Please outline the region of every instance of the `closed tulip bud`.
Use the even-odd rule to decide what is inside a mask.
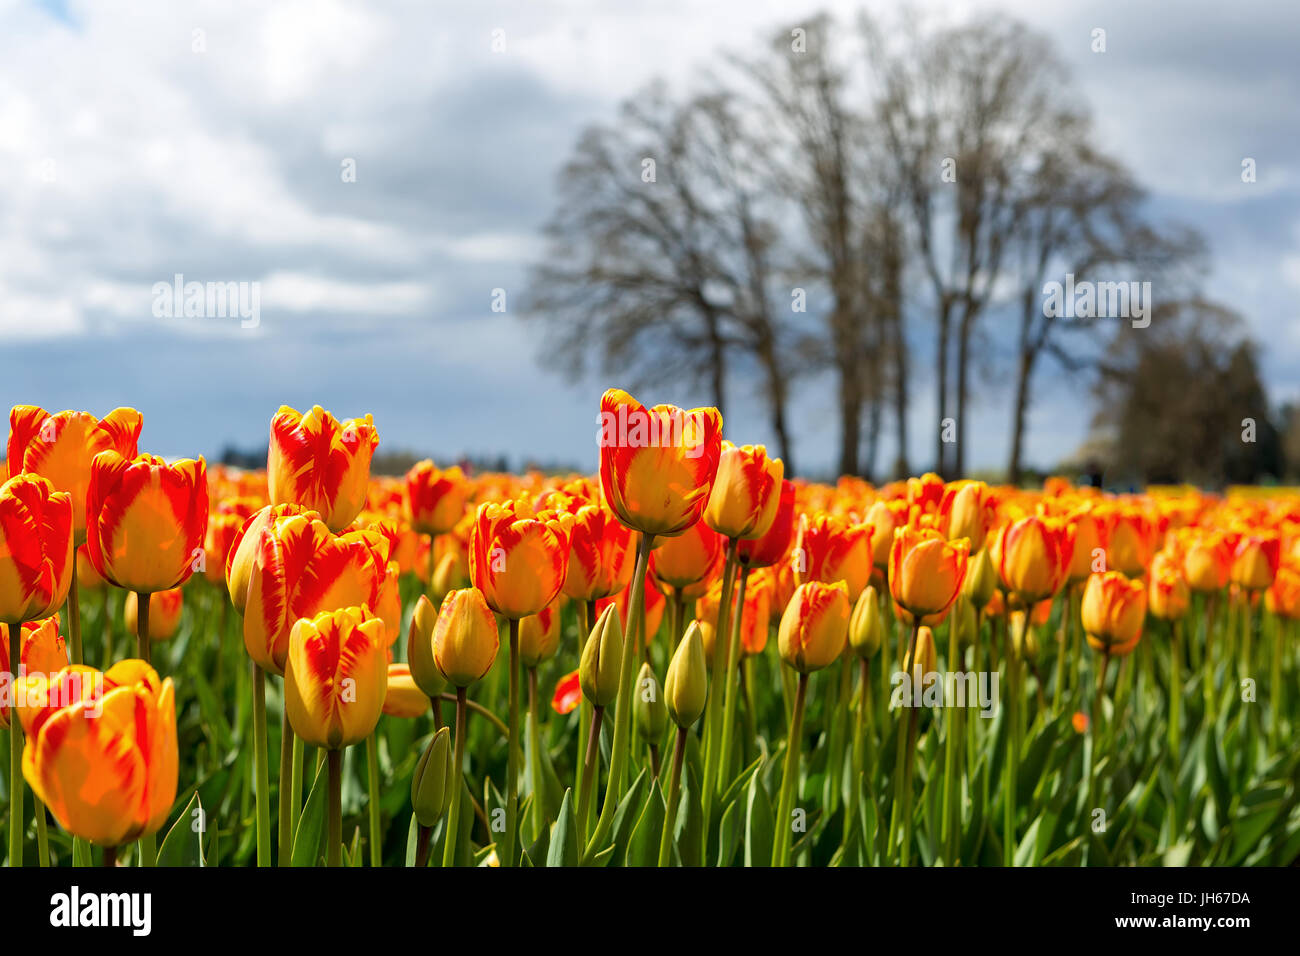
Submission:
[[[1211,592],[1223,589],[1229,581],[1233,557],[1233,546],[1224,532],[1199,529],[1186,529],[1176,537],[1182,556],[1183,571],[1190,590],[1201,592]]]
[[[519,648],[520,658],[526,667],[535,667],[554,656],[558,649],[560,641],[561,598],[558,598],[536,615],[531,615],[520,620],[519,629]]]
[[[127,590],[149,593],[171,589],[185,582],[198,567],[207,528],[209,505],[205,461],[184,459],[171,464],[156,456],[142,455],[130,460],[110,449],[94,457],[87,497],[87,554],[98,572],[108,581]]]
[[[103,674],[89,667],[72,665],[50,676],[38,675],[22,678],[18,712],[27,740],[23,761],[23,775],[33,791],[66,831],[100,846],[116,847],[157,831],[166,821],[176,797],[178,778],[178,752],[173,682],[169,679],[160,681],[156,672],[141,660],[120,661]]]
[[[508,618],[519,619],[538,613],[555,599],[567,575],[569,556],[569,533],[573,520],[571,515],[546,510],[532,517],[526,506],[514,501],[501,504],[484,503],[477,510],[470,537],[469,558],[470,578],[494,611]]]
[[[969,599],[974,608],[982,609],[987,606],[998,586],[998,577],[989,555],[989,549],[985,548],[969,557],[967,574],[963,586],[963,592]]]
[[[183,609],[183,589],[178,587],[164,591],[155,592],[149,595],[149,607],[148,636],[151,642],[165,641],[175,636],[178,629]],[[136,592],[128,592],[124,604],[124,622],[128,634],[138,634],[138,602]]]
[[[450,729],[442,726],[434,735],[422,753],[413,772],[411,782],[411,799],[413,810],[420,825],[424,827],[433,827],[448,809],[454,786],[459,783],[458,775],[453,773],[453,756]]]
[[[1073,529],[1074,536],[1071,561],[1068,578],[1070,582],[1084,581],[1092,572],[1102,569],[1095,566],[1100,555],[1104,560],[1108,533],[1107,522],[1095,511],[1091,505],[1087,505],[1069,515],[1068,519]]]
[[[1073,552],[1071,526],[1066,520],[1036,515],[1030,515],[1000,528],[990,547],[990,557],[998,573],[1002,586],[1025,604],[1032,604],[1053,596],[1060,590],[1069,575]]]
[[[882,572],[887,570],[891,548],[896,528],[906,524],[907,512],[906,500],[888,501],[878,498],[867,511],[865,522],[872,528],[871,535],[872,560],[874,568]]]
[[[1149,574],[1149,585],[1148,604],[1150,613],[1154,616],[1166,620],[1173,620],[1183,617],[1190,608],[1190,590],[1182,572],[1181,564],[1176,557],[1162,551],[1153,558]]]
[[[450,591],[469,586],[468,572],[463,560],[458,554],[449,552],[444,554],[439,558],[433,571],[430,583],[430,595],[435,603],[439,606]]]
[[[691,622],[691,626],[698,626],[708,669],[712,671],[714,659],[714,652],[716,636],[716,625],[711,621],[698,618]],[[722,663],[725,667],[729,659],[729,643],[724,643],[722,650]]]
[[[1081,604],[1081,618],[1090,648],[1114,656],[1123,656],[1132,651],[1139,641],[1146,612],[1147,598],[1146,588],[1140,580],[1131,580],[1121,572],[1109,571],[1090,576],[1086,584]]]
[[[1120,504],[1112,506],[1108,512],[1109,522],[1107,548],[1107,568],[1132,576],[1140,575],[1150,562],[1153,547],[1154,529],[1148,517],[1135,505]]]
[[[635,695],[633,699],[633,714],[638,731],[643,739],[649,743],[656,744],[661,740],[667,725],[668,714],[662,689],[649,663],[643,663],[637,678]]]
[[[937,672],[937,654],[931,627],[923,626],[918,629],[916,636],[914,656],[911,651],[905,656],[904,669],[909,673],[914,684],[924,685],[926,675]]]
[[[387,665],[387,685],[382,709],[385,714],[399,718],[412,719],[427,714],[431,706],[430,697],[419,688],[413,679],[409,665],[395,662]]]
[[[434,659],[433,646],[433,636],[438,614],[428,596],[421,595],[413,612],[408,630],[407,659],[413,681],[428,697],[433,698],[444,692],[447,683]]]
[[[619,692],[620,666],[624,638],[616,607],[609,605],[605,609],[593,628],[583,648],[579,666],[580,684],[583,694],[594,706],[604,707],[615,700]]]
[[[21,474],[10,478],[0,485],[0,621],[12,624],[49,617],[64,603],[74,571],[73,556],[73,511],[69,493],[55,491],[49,481],[38,476]]]
[[[781,619],[778,636],[780,655],[785,662],[801,674],[806,674],[827,666],[837,659],[846,645],[851,612],[847,586],[841,581],[831,585],[814,581],[799,585]]]
[[[966,647],[973,645],[978,637],[978,622],[974,604],[968,596],[962,594],[955,600],[949,621],[951,627],[956,628],[956,634],[960,647]]]
[[[601,398],[599,448],[600,480],[605,499],[624,525],[649,535],[676,536],[700,520],[708,502],[721,457],[722,417],[716,408],[698,408],[687,411],[665,404],[648,409],[623,390],[609,389]]]
[[[1280,563],[1280,538],[1275,532],[1265,531],[1241,535],[1234,553],[1230,580],[1239,587],[1248,591],[1262,591],[1272,584]]]
[[[712,528],[728,538],[757,539],[767,533],[775,518],[779,504],[783,474],[783,462],[780,458],[768,459],[765,446],[737,446],[724,440],[715,478],[703,518]]]
[[[285,708],[292,730],[308,744],[335,751],[364,740],[376,727],[385,701],[387,685],[387,665],[382,621],[360,606],[322,612],[310,619],[302,618],[292,628],[284,674]]]
[[[940,506],[940,521],[949,540],[964,538],[968,540],[971,552],[978,552],[983,546],[987,535],[996,515],[996,505],[986,484],[979,481],[957,481],[946,486]]]
[[[889,586],[896,605],[903,609],[903,621],[911,624],[914,619],[945,614],[960,591],[967,572],[969,544],[963,539],[950,543],[936,530],[904,527],[897,529],[891,549],[889,573]]]
[[[664,699],[667,711],[678,728],[689,728],[700,718],[706,706],[708,690],[708,675],[703,637],[699,623],[693,621],[678,646],[669,665],[664,687]]]
[[[493,665],[499,646],[498,625],[481,592],[474,588],[452,590],[446,596],[439,611],[433,634],[433,651],[436,664],[446,680],[457,687],[467,687],[483,677]]]
[[[470,489],[461,469],[457,467],[441,470],[437,469],[432,461],[427,459],[417,463],[407,472],[405,483],[407,512],[412,526],[418,533],[435,536],[452,531],[464,513]]]
[[[267,468],[268,494],[272,504],[293,503],[318,512],[332,532],[339,533],[348,527],[365,505],[373,453],[379,442],[372,417],[340,421],[319,406],[314,406],[305,416],[289,406],[282,406],[271,421]]]
[[[74,545],[86,542],[87,517],[86,504],[93,460],[99,452],[112,450],[128,459],[136,458],[138,438],[142,427],[142,414],[133,408],[116,408],[101,420],[85,412],[68,411],[52,414],[37,406],[19,405],[11,410],[7,457],[11,476],[21,473],[35,474],[47,479],[57,491],[67,492],[72,497]]]
[[[0,668],[7,672],[10,665],[10,653],[9,634],[16,628],[21,629],[22,643],[20,649],[20,673],[26,675],[52,675],[69,664],[65,643],[59,632],[59,619],[56,615],[42,620],[15,625],[0,625]],[[12,686],[0,694],[0,730],[10,726],[10,706],[9,699],[12,695]]]
[[[879,651],[883,636],[883,628],[876,589],[870,585],[862,593],[854,606],[849,625],[849,642],[854,651],[859,657],[870,659]]]

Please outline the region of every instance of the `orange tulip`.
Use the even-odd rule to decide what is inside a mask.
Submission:
[[[592,601],[611,596],[625,588],[632,578],[636,559],[635,547],[631,530],[619,522],[613,512],[601,505],[585,503],[577,505],[572,514],[570,545],[566,575],[562,587],[563,594],[578,600]]]
[[[356,606],[378,608],[387,570],[384,538],[371,532],[350,532],[335,536],[315,514],[279,516],[263,530],[249,584],[243,629],[245,648],[254,661],[270,673],[283,674],[293,626],[300,618],[314,618],[320,613]],[[382,637],[387,640],[383,621],[379,621]]]
[[[765,648],[769,633],[774,589],[774,576],[769,570],[750,571],[746,585],[745,602],[741,617],[741,641],[744,654],[759,654]],[[712,640],[717,628],[721,600],[722,580],[716,579],[705,594],[695,602],[695,619],[702,625],[707,645],[708,659],[712,665]]]
[[[715,530],[729,538],[742,539],[760,539],[772,526],[779,506],[784,470],[781,458],[768,458],[765,446],[737,446],[724,440],[709,499],[704,512],[704,520]]]
[[[1265,593],[1266,608],[1275,615],[1293,620],[1300,618],[1300,569],[1284,563],[1279,568],[1272,584]]]
[[[1151,560],[1154,536],[1154,529],[1150,520],[1136,505],[1118,505],[1111,508],[1108,532],[1107,557],[1107,567],[1130,576],[1142,575]]]
[[[663,539],[662,543],[650,553],[649,571],[660,588],[669,587],[687,596],[687,590],[695,586],[702,591],[721,573],[725,552],[725,539],[703,521],[699,521],[677,537]]]
[[[1061,589],[1071,569],[1073,546],[1069,524],[1066,520],[1036,515],[1030,515],[1000,528],[991,544],[990,556],[1003,587],[1025,604],[1034,603],[1052,597]]]
[[[292,628],[284,670],[285,706],[291,729],[308,744],[335,751],[364,740],[376,727],[386,698],[387,678],[383,624],[363,607],[350,607],[322,612],[313,617],[299,619]]]
[[[466,687],[483,677],[493,665],[499,648],[499,639],[497,622],[481,591],[475,588],[452,590],[445,596],[436,621],[432,638],[434,661],[446,680],[458,687]]]
[[[242,615],[245,611],[249,584],[255,568],[262,537],[265,530],[279,519],[299,515],[306,515],[319,520],[319,514],[293,504],[280,505],[267,505],[246,519],[232,540],[225,562],[225,578],[232,603]]]
[[[64,603],[74,571],[73,558],[73,511],[69,493],[56,491],[47,479],[38,476],[20,474],[6,480],[0,487],[0,622],[14,624],[50,616]]]
[[[560,626],[562,597],[553,602],[537,614],[521,619],[519,629],[519,648],[520,658],[526,667],[535,667],[554,656],[559,647],[561,632]]]
[[[660,627],[667,604],[667,600],[663,593],[654,586],[651,577],[647,574],[644,592],[644,607],[645,643],[648,647],[652,642]],[[601,613],[608,604],[613,603],[617,608],[621,625],[626,633],[628,618],[628,604],[631,594],[631,583],[612,598],[596,601],[597,614]]]
[[[165,591],[154,592],[149,597],[148,638],[153,642],[165,641],[174,636],[178,630],[183,608],[183,589],[179,587]],[[128,634],[134,635],[138,633],[138,602],[136,592],[128,592],[124,605],[124,621]]]
[[[1107,546],[1107,522],[1089,506],[1085,506],[1067,515],[1067,519],[1073,530],[1073,540],[1072,555],[1067,580],[1072,583],[1084,580],[1097,570],[1104,570],[1104,559]],[[1098,557],[1104,558],[1101,568],[1094,567]]]
[[[795,532],[795,485],[787,480],[782,480],[776,513],[768,532],[755,539],[742,539],[738,541],[737,557],[742,564],[752,569],[770,567],[782,561],[789,552]]]
[[[562,716],[569,714],[578,707],[582,700],[579,671],[575,670],[564,676],[557,684],[552,701],[552,706],[556,713]]]
[[[69,662],[65,643],[59,632],[59,617],[55,615],[42,620],[24,623],[20,626],[22,639],[20,650],[20,666],[19,677],[36,674],[51,675],[67,666]],[[8,729],[10,721],[10,698],[14,689],[14,678],[7,672],[10,665],[9,634],[16,625],[0,625],[0,667],[6,671],[2,679],[8,685],[0,688],[0,729]]]
[[[1151,565],[1148,601],[1150,611],[1153,616],[1166,620],[1174,620],[1183,617],[1188,611],[1190,604],[1190,591],[1179,560],[1162,551],[1154,557]]]
[[[680,534],[700,519],[708,502],[721,457],[721,416],[715,408],[698,408],[686,411],[671,405],[660,405],[647,409],[622,389],[609,389],[601,398],[599,449],[601,486],[606,500],[624,525],[647,534],[670,537]]]
[[[831,584],[810,580],[797,588],[781,619],[778,635],[780,655],[785,662],[799,673],[806,674],[827,666],[838,658],[846,646],[851,609],[847,585],[842,581]]]
[[[84,544],[76,548],[76,574],[79,592],[84,593],[97,591],[107,586],[107,582],[96,571],[87,554],[86,547]]]
[[[429,712],[432,700],[416,685],[408,665],[403,663],[389,663],[387,670],[387,682],[382,711],[389,716],[409,719],[419,717]]]
[[[1268,588],[1274,581],[1280,562],[1280,539],[1275,531],[1260,531],[1241,535],[1234,551],[1230,575],[1231,582],[1248,591],[1258,591]]]
[[[464,514],[470,488],[461,469],[457,466],[440,471],[430,459],[415,463],[407,473],[405,481],[407,513],[413,529],[422,534],[436,536],[451,531]]]
[[[104,451],[94,458],[87,500],[87,553],[98,574],[119,588],[146,593],[167,590],[185,582],[198,567],[207,528],[209,505],[205,461],[184,459],[171,464],[150,454],[128,459],[114,451]]]
[[[70,493],[73,511],[74,544],[80,545],[86,541],[87,514],[86,508],[92,461],[99,452],[112,450],[131,460],[137,455],[137,444],[142,425],[142,415],[133,408],[116,408],[101,420],[85,412],[68,411],[52,414],[37,406],[19,405],[11,410],[7,457],[13,474],[24,472],[39,475],[49,480],[56,490]]]
[[[1229,537],[1222,531],[1198,528],[1180,531],[1174,539],[1177,549],[1182,553],[1182,566],[1187,583],[1192,590],[1200,592],[1212,592],[1221,590],[1227,585],[1232,567],[1233,547]]]
[[[872,562],[877,570],[883,572],[887,570],[895,529],[907,524],[908,508],[906,500],[901,499],[889,501],[878,498],[867,511],[865,523],[871,526]]]
[[[573,516],[544,510],[535,517],[528,512],[527,505],[516,501],[507,501],[501,504],[482,503],[477,512],[470,539],[469,562],[471,579],[494,611],[508,618],[518,619],[538,613],[554,600],[567,576]]]
[[[940,525],[949,541],[964,538],[969,541],[971,554],[977,552],[983,547],[986,537],[996,518],[996,503],[987,485],[980,481],[957,481],[946,486],[940,505]]]
[[[963,539],[949,543],[937,530],[903,527],[896,530],[890,556],[889,583],[891,595],[905,623],[918,623],[917,619],[946,614],[960,592],[965,578],[969,556],[969,542]]]
[[[810,520],[806,514],[800,517],[798,534],[792,556],[796,580],[800,584],[815,581],[826,583],[845,582],[850,602],[854,602],[869,583],[872,570],[871,526],[838,515],[820,514]]]
[[[371,415],[341,422],[317,405],[304,416],[289,406],[281,406],[271,422],[267,468],[269,496],[272,504],[294,503],[318,512],[331,530],[337,533],[345,529],[357,516],[365,505],[372,456],[379,442]]]
[[[156,672],[141,660],[120,661],[103,674],[89,667],[72,665],[51,676],[24,677],[18,714],[27,738],[23,756],[23,774],[33,791],[67,832],[106,847],[116,847],[157,831],[166,821],[176,795],[178,779],[178,753],[173,682],[169,679],[160,681]]]
[[[944,482],[940,476],[934,473],[927,473],[919,477],[911,477],[907,479],[906,486],[907,501],[909,505],[918,508],[921,513],[938,513],[946,487]]]
[[[1132,651],[1140,639],[1147,606],[1147,590],[1141,581],[1130,579],[1119,570],[1090,575],[1085,587],[1081,607],[1082,623],[1090,646],[1096,651],[1114,656],[1124,656]]]
[[[241,529],[252,513],[239,506],[223,503],[210,513],[204,540],[204,576],[209,582],[220,585],[225,581],[225,568],[230,552]]]

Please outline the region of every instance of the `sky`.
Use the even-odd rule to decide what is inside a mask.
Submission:
[[[87,0],[0,0],[0,401],[103,412],[122,404],[144,412],[141,449],[169,456],[217,455],[224,446],[262,447],[277,407],[322,405],[342,417],[373,413],[383,450],[420,452],[439,459],[507,453],[512,466],[530,459],[595,468],[596,409],[604,387],[627,384],[616,367],[574,382],[547,357],[545,329],[521,316],[529,266],[543,251],[539,231],[556,201],[556,177],[583,126],[612,118],[618,103],[657,76],[682,86],[729,52],[753,49],[774,29],[826,8],[848,21],[861,6],[889,18],[897,5],[759,0],[542,0],[466,3],[292,0],[273,3]],[[995,8],[1019,17],[1054,40],[1095,120],[1098,144],[1123,161],[1149,193],[1153,215],[1199,228],[1211,243],[1204,292],[1239,309],[1261,343],[1265,379],[1275,401],[1300,396],[1300,3],[1285,2],[1011,2],[916,4],[917,10],[943,24]],[[1046,372],[1029,421],[1027,460],[1046,467],[1069,455],[1086,436],[1091,412],[1087,384]],[[187,281],[257,283],[261,321],[159,314],[155,285]],[[838,447],[830,381],[804,382],[794,405],[796,451],[804,471],[829,471]],[[977,385],[967,460],[976,469],[1006,464],[1010,395],[995,363]],[[773,442],[758,397],[738,387],[728,399],[726,434],[738,442]],[[928,384],[910,408],[914,463],[926,462],[937,417]],[[683,383],[641,397],[691,406],[707,397]],[[1240,181],[1245,156],[1256,160],[1257,182]],[[1090,50],[1096,27],[1106,29],[1106,53]],[[505,290],[505,312],[492,310],[495,290]],[[995,351],[1000,330],[994,322],[985,329]]]

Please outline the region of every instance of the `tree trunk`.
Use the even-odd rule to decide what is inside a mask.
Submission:
[[[935,472],[946,479],[946,448],[943,423],[946,414],[948,398],[948,346],[950,319],[950,306],[945,301],[942,305],[939,319],[936,366],[937,392],[937,412]]]

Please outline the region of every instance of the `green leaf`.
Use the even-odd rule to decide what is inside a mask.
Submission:
[[[760,782],[759,775],[751,776],[747,792],[746,805],[745,846],[744,866],[749,867],[760,866],[765,867],[771,865],[774,827],[773,812],[766,791]]]
[[[665,802],[657,780],[651,786],[646,804],[632,832],[626,855],[625,866],[657,866],[659,847],[665,815]]]
[[[320,857],[327,805],[328,775],[328,762],[322,762],[318,770],[295,833],[291,857],[292,867],[314,867]]]
[[[572,804],[570,789],[565,789],[553,837],[547,855],[546,867],[561,867],[576,866],[580,859],[576,821]]]
[[[203,854],[202,841],[205,819],[197,791],[196,791],[167,835],[158,851],[157,865],[168,867],[200,867],[205,865]],[[201,822],[199,829],[195,830],[193,825],[196,820]],[[199,814],[198,818],[193,815],[196,809]]]

